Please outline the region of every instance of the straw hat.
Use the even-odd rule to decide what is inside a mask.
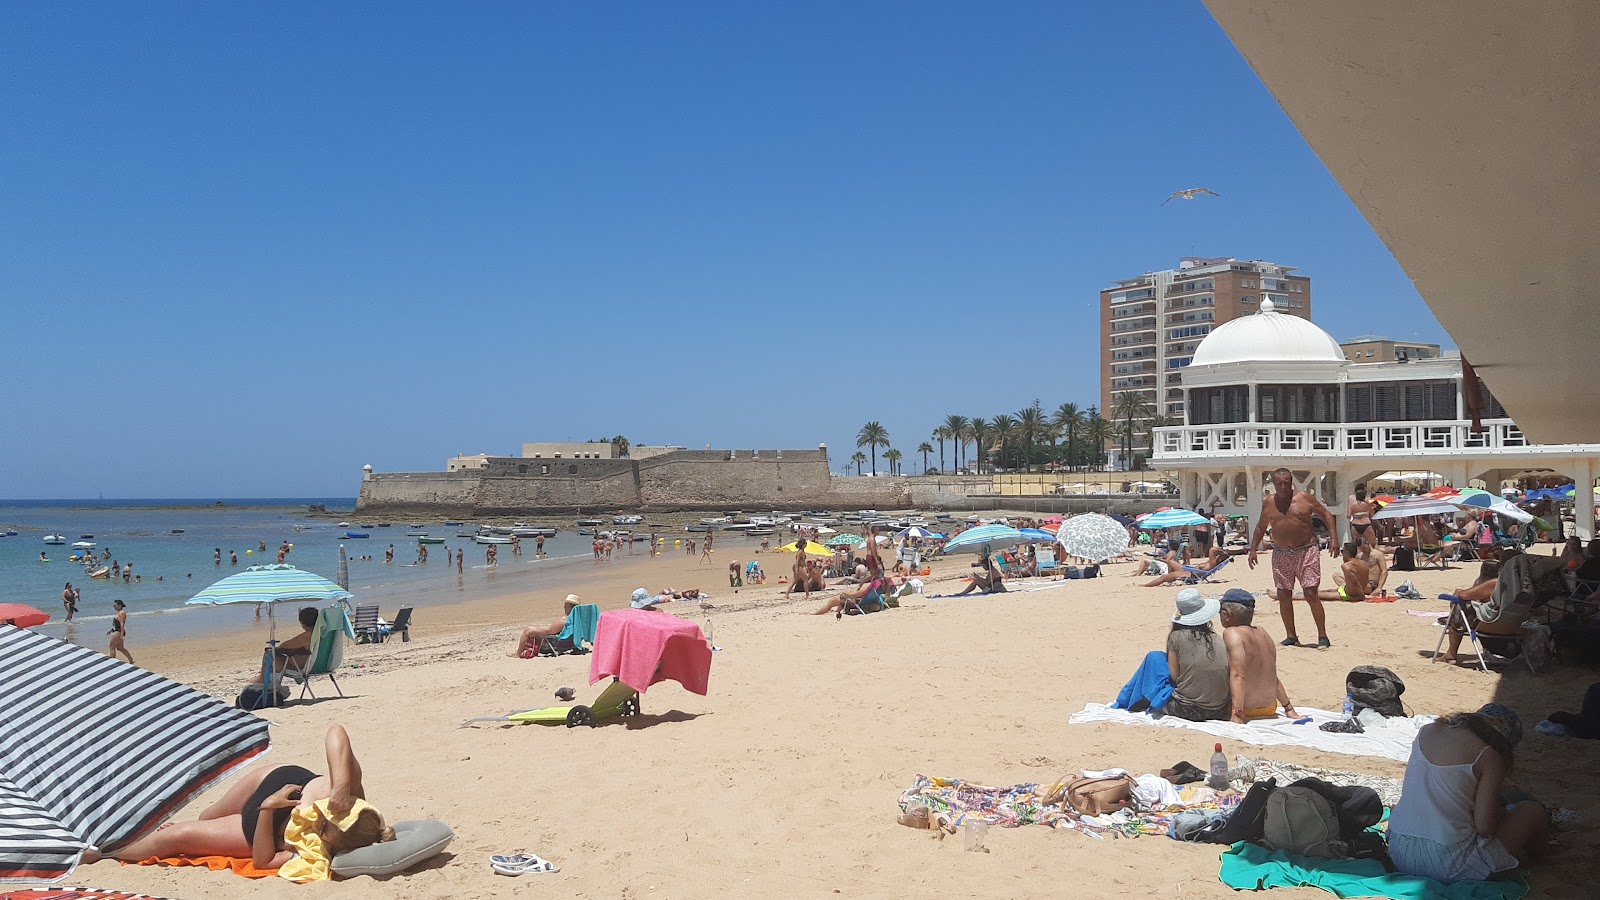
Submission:
[[[1176,625],[1195,626],[1207,623],[1216,617],[1220,609],[1220,601],[1205,597],[1196,588],[1184,588],[1176,597],[1176,606],[1178,613],[1172,620]]]
[[[578,595],[569,593],[563,603],[568,607],[573,607],[581,604],[582,600]]]

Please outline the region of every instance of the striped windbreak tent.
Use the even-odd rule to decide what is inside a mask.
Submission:
[[[91,650],[9,625],[0,625],[0,881],[53,881],[71,874],[85,848],[114,849],[153,829],[198,794],[268,748],[268,722],[179,683]]]

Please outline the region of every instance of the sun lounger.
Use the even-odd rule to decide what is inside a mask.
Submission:
[[[467,720],[462,726],[477,722],[503,722],[518,723],[563,724],[570,728],[582,725],[596,726],[603,719],[638,715],[640,711],[640,696],[637,690],[614,678],[592,705],[557,706],[521,711],[498,717],[483,717]]]
[[[1195,584],[1208,582],[1215,575],[1232,562],[1233,556],[1225,556],[1214,567],[1207,569],[1200,567],[1186,565],[1181,568],[1191,575],[1189,582]]]
[[[360,605],[356,607],[351,623],[358,642],[365,643],[372,643],[381,640],[379,633],[379,606],[375,605]]]
[[[403,606],[398,612],[394,621],[388,625],[379,627],[377,637],[378,642],[385,641],[394,634],[400,634],[403,642],[409,642],[409,628],[413,606]]]
[[[334,673],[342,663],[343,643],[350,630],[349,620],[342,608],[336,606],[323,609],[317,624],[314,628],[310,646],[312,651],[308,657],[290,657],[286,662],[283,673],[301,683],[302,689],[300,700],[309,695],[315,700],[315,694],[311,690],[310,681],[313,676],[322,675],[329,678],[340,697],[344,697]]]

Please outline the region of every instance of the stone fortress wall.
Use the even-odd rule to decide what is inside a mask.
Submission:
[[[976,511],[1003,508],[1065,514],[1086,511],[1141,512],[1170,501],[1111,496],[1041,497],[994,496],[990,476],[832,477],[824,449],[800,450],[676,450],[642,459],[559,459],[490,457],[482,468],[453,472],[413,473],[369,473],[361,485],[358,512],[396,516],[509,517],[570,512],[772,510],[940,509]]]

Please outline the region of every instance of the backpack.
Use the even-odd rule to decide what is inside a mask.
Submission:
[[[1310,787],[1290,786],[1274,790],[1267,798],[1262,838],[1269,848],[1301,856],[1327,858],[1348,858],[1348,846],[1341,838],[1339,820],[1332,803]]]
[[[1347,692],[1354,702],[1356,712],[1369,707],[1386,717],[1405,717],[1400,698],[1406,688],[1403,682],[1391,669],[1375,666],[1358,666],[1349,671],[1346,681]]]
[[[1396,571],[1416,571],[1415,552],[1412,548],[1401,546],[1396,548],[1393,562],[1390,568]]]

